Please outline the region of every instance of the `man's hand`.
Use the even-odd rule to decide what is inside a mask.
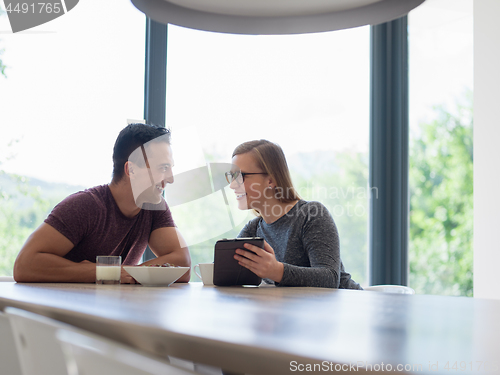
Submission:
[[[121,283],[124,284],[136,284],[138,283],[122,266],[121,271]]]
[[[120,282],[123,284],[137,284],[137,282],[122,266],[121,269],[121,275]],[[95,266],[95,263],[91,262],[87,260],[83,260],[85,261],[81,261],[80,264],[91,264]]]

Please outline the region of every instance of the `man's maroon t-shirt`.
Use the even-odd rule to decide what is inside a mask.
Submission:
[[[135,265],[139,263],[142,255],[148,243],[151,232],[158,228],[175,226],[170,210],[164,201],[159,204],[164,205],[165,210],[141,210],[139,214],[132,218],[128,218],[122,214],[112,195],[108,185],[102,185],[72,194],[56,206],[44,222],[54,228],[66,237],[74,244],[74,248],[67,253],[64,258],[76,262],[87,260],[95,263],[97,255],[122,255],[122,264],[129,265]]]

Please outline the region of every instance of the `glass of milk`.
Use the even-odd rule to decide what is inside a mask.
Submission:
[[[120,284],[121,272],[121,256],[96,256],[96,284]]]

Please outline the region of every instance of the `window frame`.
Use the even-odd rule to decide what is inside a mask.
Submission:
[[[408,246],[409,238],[409,112],[408,37],[408,20],[405,16],[390,22],[371,26],[370,61],[370,113],[369,184],[371,195],[369,221],[369,281],[371,285],[391,284],[408,286],[409,274]]]

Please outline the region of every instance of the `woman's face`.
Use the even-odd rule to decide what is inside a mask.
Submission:
[[[264,191],[270,184],[270,179],[268,175],[258,167],[251,152],[232,157],[232,163],[243,173],[259,173],[257,174],[253,174],[245,175],[243,179],[243,183],[238,183],[241,177],[231,182],[230,188],[234,190],[238,204],[238,208],[242,210],[251,209],[256,209],[261,211],[266,200],[265,191]]]

